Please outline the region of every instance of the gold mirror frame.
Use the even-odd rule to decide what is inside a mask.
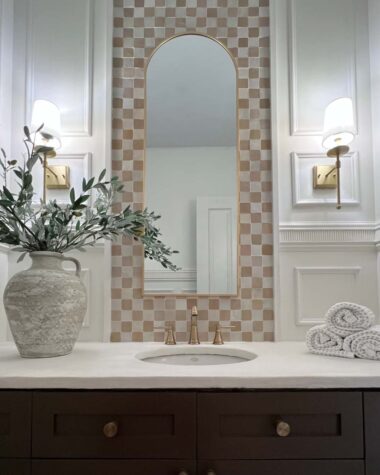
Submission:
[[[237,226],[237,290],[236,294],[228,294],[174,293],[145,293],[145,258],[143,254],[142,275],[142,297],[181,297],[185,298],[198,297],[206,297],[213,298],[220,297],[235,298],[240,297],[241,282],[240,269],[240,139],[239,116],[239,97],[238,93],[239,89],[238,84],[239,79],[238,72],[238,66],[236,61],[227,47],[222,42],[215,38],[205,34],[194,32],[187,32],[174,35],[162,41],[153,51],[147,60],[144,69],[144,137],[143,160],[143,208],[146,208],[146,168],[147,118],[147,71],[151,60],[155,54],[163,45],[176,38],[184,36],[199,36],[207,38],[213,41],[222,47],[227,53],[230,58],[235,69],[236,81],[236,90],[235,94],[236,100],[236,188]]]

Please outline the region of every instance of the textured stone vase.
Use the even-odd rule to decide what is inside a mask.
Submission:
[[[21,356],[31,358],[61,356],[71,352],[81,329],[87,306],[86,288],[80,279],[81,268],[79,261],[73,258],[66,257],[59,253],[51,252],[31,252],[30,256],[32,260],[31,267],[14,275],[7,284],[4,293],[4,304],[11,331]],[[63,261],[71,261],[75,263],[76,273],[68,272],[62,268]]]

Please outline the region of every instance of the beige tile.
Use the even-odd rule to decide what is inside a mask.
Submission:
[[[240,321],[232,334],[234,339],[248,341],[273,340],[273,326],[263,328],[264,321],[271,325],[273,320],[272,302],[273,290],[268,285],[273,273],[271,236],[272,232],[271,217],[272,205],[270,200],[271,186],[270,176],[263,176],[271,170],[270,150],[269,81],[269,65],[268,0],[161,0],[134,0],[114,0],[115,11],[114,28],[113,128],[113,173],[120,173],[126,186],[121,201],[113,208],[117,212],[130,203],[134,209],[141,209],[143,188],[142,180],[144,141],[144,66],[154,47],[173,34],[196,30],[216,37],[227,46],[239,65],[238,83],[239,91],[239,116],[241,161],[240,165],[241,175],[241,257],[251,261],[242,263],[240,270],[241,283],[240,298],[204,299],[187,298],[183,304],[173,298],[141,297],[142,269],[141,246],[135,244],[129,239],[113,246],[113,283],[112,296],[114,303],[112,317],[113,327],[110,341],[163,341],[163,331],[154,330],[152,315],[157,323],[176,318],[178,324],[185,325],[177,334],[178,341],[186,341],[189,311],[193,305],[199,305],[201,336],[205,339],[211,340],[210,321],[217,319],[229,323],[233,315],[244,322],[244,330]],[[133,108],[125,107],[126,99],[132,100]],[[262,256],[269,260],[263,264]],[[266,284],[263,289],[263,276]],[[258,168],[252,167],[257,162]]]

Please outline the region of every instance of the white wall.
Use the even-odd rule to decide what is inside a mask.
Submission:
[[[344,299],[353,300],[371,307],[374,311],[378,311],[375,231],[378,223],[374,187],[374,158],[372,145],[371,84],[369,45],[368,2],[351,0],[271,0],[272,101],[274,188],[276,263],[276,339],[302,339],[307,329],[313,324],[323,320],[324,313],[331,304]],[[324,108],[332,99],[347,95],[353,98],[356,114],[357,135],[351,147],[351,154],[342,159],[342,184],[343,206],[339,211],[335,209],[335,190],[312,190],[312,169],[314,165],[334,163],[327,159],[321,141]],[[373,0],[371,9],[378,10],[378,2]],[[380,23],[370,16],[373,28]]]
[[[29,124],[33,101],[40,98],[50,100],[58,105],[61,111],[63,132],[62,147],[58,152],[57,163],[68,164],[71,170],[71,183],[79,185],[83,176],[98,175],[103,168],[110,168],[111,140],[112,58],[112,0],[13,0],[13,47],[13,80],[5,87],[1,86],[1,93],[11,99],[12,118],[11,123],[12,128],[11,153],[14,158],[20,158],[23,152],[22,131],[23,125]],[[110,272],[109,246],[101,246],[79,256],[85,270],[84,277],[91,299],[89,320],[81,335],[84,340],[109,340]],[[15,263],[16,255],[9,254],[9,276],[24,266]],[[41,176],[36,176],[37,195],[41,195]],[[61,202],[68,199],[62,191],[59,195]],[[0,338],[4,338],[4,332],[0,331]]]
[[[380,2],[377,0],[368,0],[369,8],[369,34],[370,56],[371,78],[371,101],[372,107],[373,149],[374,174],[375,190],[376,239],[375,237],[377,249],[380,250],[380,171],[380,31],[379,27],[380,21]],[[378,276],[380,276],[380,253],[378,252]],[[380,291],[378,297],[380,299]]]
[[[11,141],[11,123],[12,117],[11,96],[10,92],[12,81],[12,57],[13,35],[13,4],[12,0],[0,0],[0,146],[9,153]],[[0,295],[3,294],[8,278],[8,247],[0,244]],[[3,305],[0,305],[0,341],[5,337],[7,329],[6,317]]]
[[[11,134],[12,109],[11,104],[11,94],[9,94],[12,82],[12,58],[13,36],[13,4],[12,0],[0,0],[0,147],[7,151],[10,150]]]

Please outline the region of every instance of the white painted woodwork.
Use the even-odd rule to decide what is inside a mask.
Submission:
[[[27,44],[26,111],[25,123],[29,123],[31,115],[31,106],[36,99],[44,98],[55,103],[61,111],[63,135],[72,136],[89,136],[92,132],[92,110],[93,50],[94,2],[90,0],[66,0],[62,1],[40,0],[32,0],[28,2]]]
[[[12,80],[12,59],[13,37],[13,4],[12,0],[0,0],[0,146],[8,152],[10,149],[11,135],[12,96],[9,92],[11,88]]]
[[[61,109],[63,131],[62,146],[56,159],[51,164],[70,166],[71,183],[80,192],[82,178],[97,175],[106,167],[110,170],[111,158],[111,146],[112,56],[113,0],[0,0],[0,12],[5,12],[3,5],[7,5],[8,19],[0,15],[0,105],[4,104],[4,97],[10,103],[6,106],[13,112],[7,116],[11,129],[11,139],[5,148],[13,158],[21,158],[24,151],[22,141],[22,127],[29,122],[34,99],[47,99],[57,104]],[[89,309],[80,339],[88,341],[109,341],[111,300],[110,291],[111,267],[110,245],[106,243],[79,254],[84,271],[83,275],[90,296]],[[17,255],[3,250],[9,265],[5,280],[27,264],[16,264]],[[47,195],[61,202],[67,202],[67,190],[49,190]],[[36,167],[35,185],[37,201],[42,191],[42,175]],[[0,340],[8,337],[3,319],[0,313]],[[11,79],[3,79],[4,62],[10,65]],[[4,109],[0,107],[0,122],[5,115]],[[4,128],[0,128],[0,139],[4,134]],[[6,48],[3,40],[6,36]]]
[[[356,301],[360,296],[358,293],[358,281],[361,267],[334,266],[328,267],[321,267],[294,267],[295,277],[296,325],[303,326],[307,326],[325,323],[325,316],[327,309],[339,301]]]
[[[328,307],[339,300],[353,300],[368,306],[378,313],[378,278],[376,246],[379,241],[379,200],[376,196],[380,174],[379,161],[375,159],[380,149],[378,135],[380,124],[380,85],[379,34],[380,8],[378,0],[320,0],[271,0],[271,59],[274,216],[276,339],[303,339],[307,330],[311,325],[320,321]],[[324,107],[332,100],[345,95],[353,98],[358,135],[351,146],[350,154],[342,158],[342,186],[343,208],[338,212],[334,205],[336,190],[314,190],[312,169],[315,165],[332,163],[321,145]],[[372,148],[372,129],[377,150]],[[374,105],[371,116],[371,100]]]
[[[328,306],[336,300],[353,299],[378,311],[380,256],[380,152],[380,3],[376,0],[271,0],[271,57],[273,149],[276,339],[302,340],[310,325],[319,321]],[[112,0],[0,0],[0,143],[15,158],[22,154],[22,127],[31,110],[32,100],[41,94],[63,108],[64,137],[59,160],[70,160],[75,184],[85,172],[83,157],[91,157],[92,173],[96,174],[110,162],[112,10]],[[338,213],[332,204],[334,191],[312,190],[312,166],[329,163],[321,144],[321,131],[324,106],[338,95],[352,95],[355,104],[358,132],[349,156],[343,158],[343,208]],[[88,340],[108,339],[110,320],[110,247],[106,246],[80,255],[89,283],[91,298],[91,317],[89,325],[83,329],[81,338]],[[10,275],[22,267],[14,263],[18,256],[0,248],[0,293]],[[0,312],[0,340],[6,337],[6,325],[2,306]],[[41,27],[42,23],[52,11],[57,20]],[[168,275],[151,275],[152,279],[159,277],[174,289]],[[226,224],[228,213],[216,216]],[[66,30],[73,16],[73,29]]]
[[[290,0],[288,5],[289,23],[290,93],[291,129],[291,135],[322,135],[324,109],[330,102],[339,97],[352,97],[355,108],[356,96],[356,59],[353,53],[355,49],[355,0],[294,0]]]
[[[60,154],[59,152],[55,158],[48,160],[48,164],[52,166],[61,166],[65,165],[69,167],[70,171],[70,187],[74,187],[79,193],[81,189],[83,177],[87,180],[92,176],[92,153],[70,154]],[[46,195],[48,200],[53,199],[57,200],[58,203],[65,204],[70,202],[69,189],[47,189]],[[35,167],[34,182],[37,189],[42,189],[43,177],[43,171],[42,166],[38,163]],[[35,202],[39,204],[39,197],[35,196]]]
[[[318,247],[313,244],[303,248],[288,248],[281,251],[278,264],[281,270],[280,303],[285,307],[281,317],[277,322],[279,334],[282,340],[303,340],[306,332],[312,325],[322,323],[326,312],[331,305],[340,301],[351,301],[368,306],[377,314],[377,302],[376,249],[372,245],[372,249],[353,246],[349,248],[341,245]]]
[[[336,199],[337,193],[336,189],[314,189],[313,184],[313,168],[316,163],[327,165],[335,165],[335,158],[326,158],[325,154],[319,153],[297,153],[295,152],[291,154],[293,206],[324,205],[328,204],[332,206],[336,206]],[[351,153],[351,152],[344,157],[341,168],[341,200],[344,206],[351,205],[360,205],[359,163],[359,155],[357,152]]]
[[[380,250],[379,241],[380,243],[380,151],[380,62],[380,31],[379,27],[380,21],[380,2],[377,0],[368,0],[369,10],[369,44],[371,72],[371,94],[372,116],[372,126],[373,130],[372,139],[373,151],[375,195],[376,236],[377,250]],[[380,276],[380,254],[378,251],[377,262],[378,276]],[[378,284],[378,299],[380,308],[380,288]]]
[[[274,187],[278,192],[277,202],[280,222],[293,223],[309,221],[327,222],[332,221],[374,221],[373,163],[371,145],[370,73],[368,45],[368,19],[367,0],[359,2],[351,0],[324,0],[316,2],[312,0],[272,0],[271,5],[271,22],[273,157],[275,163]],[[311,203],[307,206],[294,206],[292,184],[292,154],[304,155],[313,154],[316,160],[310,160],[300,173],[309,173],[308,181],[312,184],[312,169],[314,165],[329,163],[322,145],[323,110],[333,97],[351,93],[356,107],[358,134],[351,146],[351,152],[358,154],[358,167],[349,171],[351,178],[344,177],[349,184],[357,181],[358,201],[356,205],[344,206],[339,212],[329,203]],[[331,33],[332,12],[342,8],[342,15],[338,17],[336,31]],[[297,118],[297,134],[291,133],[294,114]],[[325,190],[314,193],[324,198]],[[292,45],[299,49],[293,52]],[[337,60],[337,69],[332,67]],[[349,51],[352,58],[346,58]],[[297,19],[292,22],[292,15]],[[355,19],[348,22],[347,18]]]
[[[197,201],[196,222],[197,270],[197,293],[202,294],[236,294],[237,290],[237,250],[236,231],[237,227],[236,212],[236,203],[234,198],[218,197],[198,197]]]

